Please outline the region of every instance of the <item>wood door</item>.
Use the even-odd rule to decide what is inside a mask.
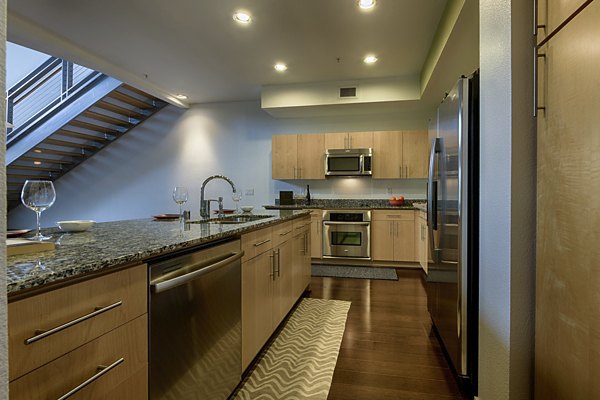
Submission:
[[[598,200],[600,193],[600,96],[598,90],[600,79],[598,40],[600,36],[600,1],[592,3],[570,22],[539,51],[546,54],[545,80],[545,96],[538,101],[547,108],[538,114],[537,225],[535,347],[535,396],[537,400],[572,399],[592,400],[600,398],[600,268],[598,245],[600,234],[600,210]],[[548,7],[559,7],[559,1],[551,0]]]
[[[428,135],[428,131],[404,131],[403,134],[402,157],[404,170],[403,175],[404,178],[417,179],[426,179],[428,174],[428,160],[429,154]]]
[[[298,144],[297,141],[297,135],[272,135],[272,179],[296,179],[297,157]]]
[[[242,320],[242,369],[241,373],[243,373],[258,352],[258,337],[257,326],[258,318],[257,314],[259,306],[258,302],[259,298],[256,288],[257,276],[258,270],[256,257],[243,263],[242,264],[241,278],[242,286],[242,312],[241,316]]]
[[[402,151],[403,141],[402,132],[398,131],[373,132],[373,179],[397,179],[401,177],[402,155]]]
[[[300,296],[302,292],[303,276],[303,259],[304,243],[302,235],[298,233],[293,239],[292,246],[293,280],[293,289],[294,295],[296,299]]]
[[[324,164],[324,155],[325,149],[324,134],[304,134],[302,135],[298,135],[297,148],[297,164],[298,170],[297,179],[325,179]]]
[[[275,281],[278,291],[274,292],[273,303],[275,307],[274,324],[275,329],[287,314],[295,302],[295,294],[293,288],[293,245],[292,238],[279,245],[277,252],[276,268],[277,274]]]
[[[394,221],[386,220],[376,220],[371,222],[371,253],[373,259],[379,261],[394,261],[394,243],[392,234]]]
[[[312,255],[311,246],[311,236],[310,238],[311,232],[308,226],[304,233],[305,237],[305,244],[306,248],[305,248],[302,260],[303,260],[302,266],[303,268],[303,282],[300,294],[301,295],[304,290],[309,286],[311,279],[312,272],[312,268],[311,253]]]
[[[394,235],[394,244],[393,257],[394,261],[405,261],[412,262],[417,261],[415,250],[415,236],[414,231],[415,221],[406,221],[400,220],[394,222]]]
[[[348,133],[342,132],[344,133],[324,133],[324,144],[325,142],[324,149],[344,149],[348,148]]]
[[[373,148],[373,132],[350,132],[348,135],[348,140],[350,148],[354,149],[363,148]]]

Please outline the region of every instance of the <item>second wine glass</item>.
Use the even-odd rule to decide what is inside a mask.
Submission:
[[[186,187],[183,187],[179,186],[174,188],[172,197],[174,201],[178,204],[180,209],[179,212],[179,216],[180,222],[182,219],[182,207],[188,200],[188,191]]]
[[[239,213],[239,201],[241,200],[242,196],[241,190],[238,190],[232,194],[232,199],[235,203],[236,207],[236,213]]]

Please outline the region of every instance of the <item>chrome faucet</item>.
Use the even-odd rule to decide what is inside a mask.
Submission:
[[[221,175],[214,175],[209,177],[202,183],[201,190],[200,210],[200,214],[202,218],[210,218],[210,202],[213,201],[218,202],[219,210],[219,217],[222,217],[224,215],[223,210],[223,197],[219,197],[218,200],[213,199],[209,199],[205,200],[205,188],[208,182],[215,179],[220,179],[224,180],[230,184],[234,193],[236,193],[236,189],[235,185],[231,179],[225,176]]]

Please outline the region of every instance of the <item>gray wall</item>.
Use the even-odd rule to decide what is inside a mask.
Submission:
[[[171,198],[171,191],[175,185],[187,186],[191,196],[186,207],[198,215],[200,185],[207,176],[214,174],[226,174],[244,191],[254,189],[254,196],[245,196],[240,203],[257,207],[273,202],[279,190],[290,189],[300,192],[308,182],[313,197],[356,197],[387,198],[389,186],[395,194],[403,194],[410,198],[425,198],[426,180],[394,181],[379,181],[366,178],[289,182],[272,181],[271,176],[271,135],[281,133],[307,133],[374,130],[425,129],[426,121],[408,121],[392,115],[382,115],[289,119],[275,119],[261,109],[259,101],[199,104],[187,110],[169,106],[138,127],[67,174],[56,182],[57,199],[54,205],[42,214],[42,226],[52,226],[55,221],[69,219],[93,219],[99,221],[145,218],[157,213],[176,212],[178,208]],[[34,213],[21,207],[9,213],[9,227],[32,227],[35,223]],[[215,180],[207,186],[207,195],[213,198],[222,195],[227,207],[232,207],[231,190],[226,184]]]
[[[9,88],[11,87],[31,72],[47,59],[49,58],[49,55],[9,42],[6,45],[6,87]]]
[[[480,0],[481,133],[480,310],[480,386],[479,399],[484,400],[507,399],[530,399],[533,394],[533,366],[535,239],[535,131],[532,113],[532,2],[505,0]]]
[[[2,193],[2,197],[0,201],[0,272],[0,313],[0,399],[8,399],[8,355],[6,313],[7,309],[6,298],[6,249],[5,245],[6,231],[6,173],[5,168],[0,168],[0,193]],[[0,0],[0,93],[5,93],[6,87],[5,81],[6,29],[6,0]],[[3,133],[0,137],[0,164],[4,166],[5,154],[5,136]],[[5,101],[0,101],[0,115],[4,116],[6,112],[5,107]],[[0,121],[0,131],[5,132],[6,130],[4,117]]]

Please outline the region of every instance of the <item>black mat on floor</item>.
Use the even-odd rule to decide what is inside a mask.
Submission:
[[[364,279],[387,280],[399,280],[395,268],[369,267],[342,265],[322,265],[312,264],[312,276],[319,277],[330,277],[349,278]]]

